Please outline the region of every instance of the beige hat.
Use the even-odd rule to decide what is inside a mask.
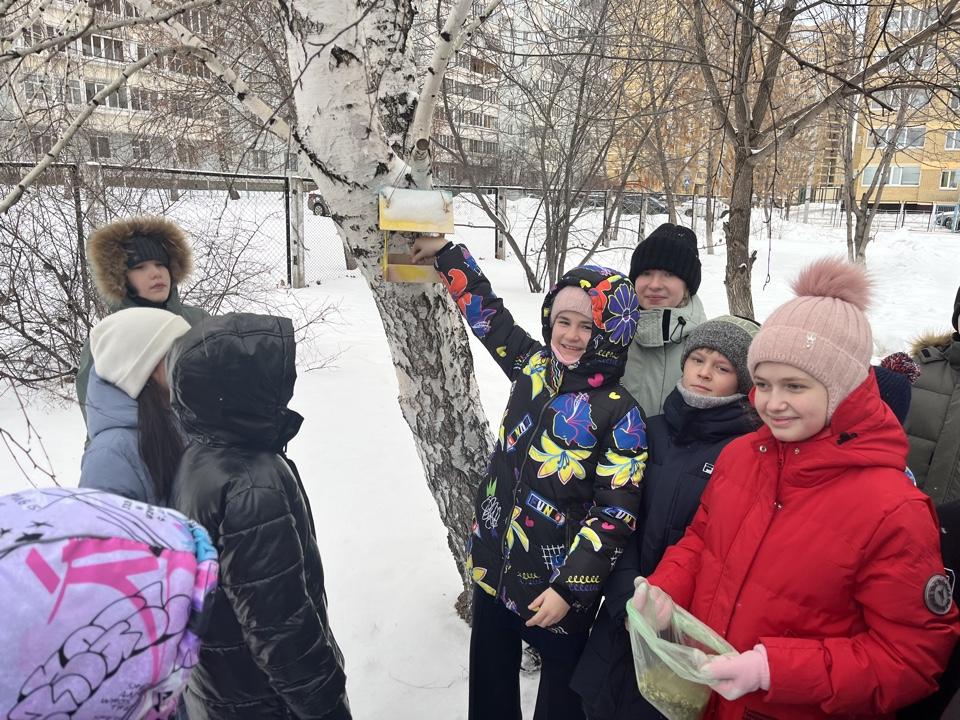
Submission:
[[[180,316],[165,310],[142,307],[124,309],[109,315],[92,328],[90,336],[90,346],[97,375],[120,388],[134,399],[138,397],[150,376],[176,340],[190,329],[190,325]]]

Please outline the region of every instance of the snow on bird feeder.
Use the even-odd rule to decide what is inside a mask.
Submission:
[[[449,191],[436,190],[406,189],[389,187],[379,190],[379,225],[384,234],[384,244],[382,264],[384,278],[391,282],[430,283],[439,281],[439,276],[433,266],[414,264],[409,253],[389,253],[389,231],[423,234],[449,234],[454,232],[454,222],[452,206],[452,195]]]

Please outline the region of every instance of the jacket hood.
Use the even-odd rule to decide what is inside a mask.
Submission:
[[[675,388],[664,401],[663,414],[672,438],[679,445],[701,442],[715,442],[744,435],[757,429],[760,424],[759,419],[751,409],[746,398],[741,396],[724,405],[708,408],[697,408],[687,404],[679,390]]]
[[[126,277],[127,265],[127,255],[123,245],[135,234],[153,236],[162,243],[170,258],[169,267],[171,278],[171,300],[175,295],[175,289],[193,270],[192,253],[184,231],[173,222],[161,217],[141,216],[112,222],[95,230],[90,236],[86,248],[88,260],[98,292],[110,306],[118,306],[128,297]]]
[[[303,418],[286,406],[292,396],[296,377],[295,358],[296,344],[291,319],[283,317],[237,313],[202,319],[174,344],[167,356],[167,370],[173,408],[188,435],[214,444],[235,445],[280,452],[297,433]]]
[[[124,391],[98,376],[94,367],[90,372],[86,401],[86,416],[88,436],[91,440],[101,433],[111,429],[119,428],[136,430],[138,426],[138,403]]]
[[[588,265],[575,268],[565,273],[545,297],[542,309],[542,331],[547,353],[552,356],[550,314],[555,297],[561,289],[568,286],[581,288],[591,297],[593,330],[586,350],[577,365],[565,367],[563,388],[565,392],[577,389],[595,388],[620,379],[625,369],[627,353],[634,336],[639,318],[639,301],[632,283],[626,277],[611,269],[599,266]]]
[[[948,331],[943,332],[927,332],[918,336],[912,341],[910,349],[910,354],[914,356],[918,356],[924,348],[933,347],[942,349],[954,342],[955,334]]]
[[[795,443],[781,443],[775,439],[767,426],[762,426],[755,435],[755,445],[768,445],[775,452],[784,448],[801,448],[796,459],[791,457],[789,479],[794,484],[812,486],[829,480],[853,468],[889,468],[904,472],[906,468],[908,441],[902,427],[891,409],[881,398],[872,367],[865,381],[839,404],[828,426],[811,438]],[[751,401],[756,392],[751,390]]]
[[[653,308],[646,310],[641,310],[635,342],[642,347],[661,347],[671,343],[682,343],[685,337],[696,327],[707,320],[702,303],[697,295],[693,295],[685,306],[677,308]]]

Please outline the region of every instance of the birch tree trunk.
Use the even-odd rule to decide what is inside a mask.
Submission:
[[[416,82],[408,39],[414,11],[408,0],[387,4],[368,4],[362,0],[277,0],[285,19],[291,74],[302,142],[310,161],[310,170],[367,282],[379,311],[398,378],[400,408],[412,434],[431,490],[448,533],[448,543],[462,575],[465,556],[464,546],[472,515],[472,497],[492,446],[492,437],[479,400],[470,349],[462,322],[442,286],[384,282],[380,266],[384,240],[378,229],[377,191],[383,187],[410,183],[409,169],[399,158],[417,101]],[[367,432],[378,432],[374,414]]]

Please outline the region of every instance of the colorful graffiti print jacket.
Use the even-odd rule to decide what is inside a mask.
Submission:
[[[530,337],[512,318],[465,247],[449,245],[437,256],[437,269],[472,330],[513,383],[486,477],[481,481],[475,503],[475,517],[469,541],[469,569],[476,584],[526,620],[533,616],[527,605],[550,586],[571,605],[571,612],[551,630],[568,633],[585,631],[592,622],[604,582],[635,527],[640,501],[640,485],[647,457],[645,425],[638,405],[619,383],[638,318],[638,300],[630,280],[606,268],[586,266],[569,271],[547,295],[542,309],[543,344]],[[557,291],[564,286],[582,287],[592,298],[594,329],[588,348],[578,364],[567,368],[550,354],[550,310]]]

